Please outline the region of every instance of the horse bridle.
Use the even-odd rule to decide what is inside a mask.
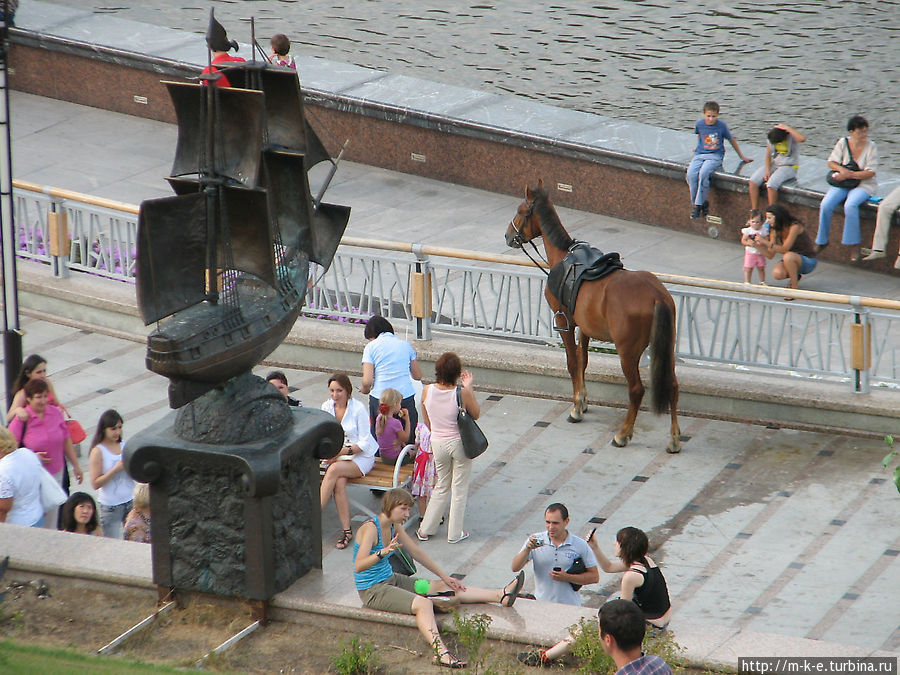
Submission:
[[[519,228],[515,225],[515,217],[510,221],[510,225],[516,234],[512,240],[535,265],[539,269],[549,278],[549,271],[539,264],[537,260],[531,255],[525,247],[525,243],[530,243],[536,255],[549,267],[549,263],[541,254],[539,250],[533,242],[533,239],[526,242],[523,237]],[[568,312],[561,307],[554,314],[554,323],[557,316],[562,316],[566,323],[566,327],[559,327],[554,324],[554,328],[557,332],[568,332],[572,330],[573,321]],[[536,196],[528,206],[524,218],[525,224],[533,216],[533,212],[535,207]]]
[[[533,239],[526,241],[522,235],[520,229],[515,225],[515,217],[510,221],[510,225],[516,234],[512,240],[535,265],[539,269],[545,273],[549,278],[549,271],[536,260],[527,250],[525,244],[531,244],[535,253],[548,268],[550,265],[533,242]],[[523,225],[529,221],[533,214],[537,197],[535,197],[528,206],[523,218]]]

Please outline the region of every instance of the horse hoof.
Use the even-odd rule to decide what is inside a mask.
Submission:
[[[570,423],[579,423],[581,422],[583,418],[581,417],[576,417],[571,414],[570,414],[566,420]]]
[[[681,452],[681,445],[679,444],[670,443],[666,448],[666,452],[670,454],[677,454]]]
[[[619,447],[619,448],[627,446],[630,439],[629,437],[625,437],[624,440],[619,440],[618,436],[614,436],[611,441],[610,444],[615,447]]]

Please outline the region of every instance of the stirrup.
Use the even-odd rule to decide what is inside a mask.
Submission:
[[[561,310],[556,311],[553,316],[554,322],[554,330],[558,332],[570,332],[572,328],[567,314]],[[559,327],[556,323],[556,316],[563,316],[566,322],[566,327]]]

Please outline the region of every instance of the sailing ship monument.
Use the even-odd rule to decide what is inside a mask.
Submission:
[[[158,325],[148,337],[147,368],[170,379],[169,394],[171,408],[179,408],[257,364],[280,344],[296,321],[304,302],[311,261],[328,269],[348,221],[351,208],[320,201],[337,165],[307,121],[297,71],[256,60],[217,64],[197,82],[165,82],[177,115],[178,137],[174,164],[168,181],[176,195],[141,202],[138,231],[137,298],[144,323]],[[311,197],[308,174],[312,166],[330,160],[333,166],[318,197]],[[207,42],[213,50],[232,45],[211,11]],[[209,86],[225,75],[230,86]]]
[[[315,408],[291,408],[282,394],[250,371],[286,337],[303,307],[311,262],[328,268],[349,219],[349,208],[320,201],[338,162],[334,161],[317,199],[311,198],[308,171],[330,157],[306,120],[297,71],[255,61],[224,64],[231,43],[211,13],[207,42],[217,56],[197,82],[166,82],[179,122],[177,148],[169,182],[175,195],[141,203],[138,233],[137,297],[144,322],[157,324],[148,337],[147,369],[169,378],[170,414],[131,438],[124,452],[125,469],[138,481],[150,483],[153,579],[162,592],[196,591],[249,599],[258,619],[265,621],[267,600],[322,563],[322,540],[319,495],[319,461],[334,456],[342,447],[343,431],[335,417]]]

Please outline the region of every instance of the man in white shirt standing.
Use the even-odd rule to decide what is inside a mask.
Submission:
[[[546,531],[531,535],[512,562],[512,571],[517,572],[524,568],[528,561],[532,561],[535,581],[535,597],[541,601],[582,606],[580,594],[573,586],[581,586],[599,582],[598,563],[590,547],[585,540],[568,532],[569,515],[566,507],[560,503],[554,503],[547,507],[545,514]],[[579,557],[583,562],[583,572],[569,572]]]

